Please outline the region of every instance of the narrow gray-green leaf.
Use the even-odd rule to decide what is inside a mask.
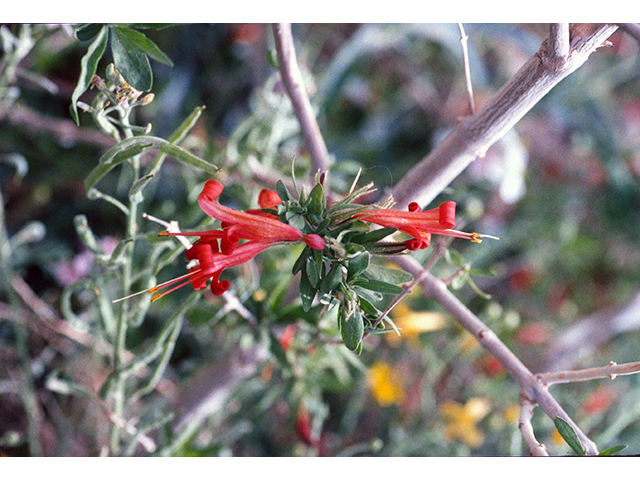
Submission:
[[[618,446],[613,446],[606,449],[602,451],[597,455],[599,456],[612,456],[621,451],[627,448],[627,445],[616,445]]]
[[[206,106],[197,106],[189,115],[171,135],[166,139],[171,143],[177,144],[184,139],[200,117],[202,113]]]
[[[558,431],[562,437],[572,449],[576,453],[581,456],[586,456],[586,451],[579,439],[575,431],[568,422],[560,417],[556,417],[554,420],[554,423]]]
[[[173,133],[166,138],[171,144],[179,144],[188,134],[202,114],[202,111],[206,108],[203,106],[198,106],[190,114],[178,127]],[[149,174],[155,174],[161,167],[167,155],[161,152],[154,161],[149,171]]]
[[[80,77],[72,95],[70,110],[73,118],[77,125],[79,125],[79,119],[77,109],[77,102],[80,97],[87,89],[91,83],[91,81],[96,72],[98,63],[103,55],[107,45],[109,30],[107,26],[103,26],[98,33],[94,40],[89,47],[87,52],[81,60],[81,70]]]
[[[124,27],[115,26],[111,28],[116,32],[118,37],[127,51],[139,51],[146,54],[153,59],[161,63],[171,66],[173,66],[173,63],[159,47],[143,33]]]
[[[94,168],[87,177],[85,181],[85,186],[88,191],[96,185],[98,181],[116,166],[129,158],[139,154],[148,149],[155,149],[175,158],[180,161],[191,166],[201,169],[209,173],[214,174],[218,171],[217,167],[173,144],[161,138],[152,136],[139,136],[126,139],[113,147],[102,156],[99,161],[99,165]]]

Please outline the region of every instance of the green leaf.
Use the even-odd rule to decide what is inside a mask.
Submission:
[[[560,417],[556,417],[554,420],[554,423],[558,431],[562,437],[572,449],[576,453],[581,456],[586,456],[586,451],[579,439],[575,431],[570,424]]]
[[[341,306],[338,314],[339,326],[342,339],[346,347],[353,351],[357,351],[360,346],[364,332],[364,325],[360,311],[356,308],[350,316],[346,317],[343,306]]]
[[[72,94],[70,110],[73,118],[79,127],[79,119],[77,109],[77,102],[80,97],[87,89],[91,83],[91,81],[96,72],[98,63],[103,55],[107,45],[109,30],[107,26],[102,26],[95,39],[89,47],[87,52],[81,60],[81,71],[79,80]]]
[[[82,42],[90,41],[97,36],[100,32],[104,25],[99,23],[85,23],[77,26],[74,31],[74,35],[76,39]]]
[[[118,35],[118,31],[115,27],[111,27],[112,36],[111,47],[115,66],[119,72],[130,85],[134,88],[141,91],[147,91],[151,90],[153,83],[153,77],[148,58],[146,54],[137,50],[131,51],[127,50],[124,42],[128,42]]]
[[[397,229],[393,227],[386,227],[363,233],[357,233],[350,236],[349,241],[355,243],[361,244],[374,243],[394,233]]]
[[[385,294],[397,295],[403,292],[402,287],[378,280],[370,279],[363,277],[358,277],[353,283],[354,286],[358,286],[365,289],[380,293]]]
[[[279,63],[277,58],[277,54],[275,50],[276,49],[269,49],[267,53],[267,59],[269,63],[274,69],[279,70]]]
[[[290,211],[292,210],[286,212],[285,217],[288,224],[298,230],[302,230],[306,224],[304,217],[301,214]]]
[[[299,256],[294,263],[294,264],[292,268],[292,274],[294,275],[302,269],[302,268],[305,264],[310,248],[311,247],[305,246]]]
[[[194,167],[199,168],[209,173],[214,174],[218,171],[217,167],[173,144],[161,138],[150,136],[138,136],[126,139],[113,147],[102,156],[99,161],[99,165],[94,168],[87,177],[85,181],[85,186],[88,191],[96,185],[98,181],[116,166],[127,159],[139,154],[148,149],[156,149],[184,163]]]
[[[84,215],[76,215],[74,218],[74,225],[77,233],[86,248],[87,248],[96,255],[104,255],[104,252],[88,223],[88,218]]]
[[[328,272],[322,279],[319,286],[320,291],[324,293],[329,293],[335,290],[343,280],[342,275],[342,267],[340,263],[335,263]]]
[[[206,106],[198,106],[189,114],[178,127],[167,139],[170,143],[177,144],[181,142],[187,135],[191,130],[197,121],[200,117]]]
[[[465,265],[465,263],[464,259],[460,253],[454,250],[447,249],[445,252],[445,258],[449,264],[455,265],[460,267]]]
[[[316,290],[311,284],[307,276],[306,269],[303,268],[301,272],[299,287],[303,310],[308,313],[316,294]]]
[[[292,198],[285,184],[280,180],[278,180],[276,186],[276,191],[283,203],[291,200]]]
[[[374,264],[370,264],[366,272],[367,276],[380,281],[397,285],[409,282],[413,279],[413,275],[403,270],[392,268]]]
[[[172,134],[167,137],[167,141],[176,145],[183,141],[200,117],[205,107],[201,106],[195,108],[191,113],[178,127]],[[149,171],[151,175],[159,171],[167,155],[161,152],[153,162],[152,166]]]
[[[159,30],[175,26],[183,25],[180,23],[121,23],[116,26],[133,28],[140,29],[152,29]]]
[[[122,44],[127,51],[138,51],[144,53],[153,59],[161,63],[171,66],[173,66],[173,63],[159,47],[143,33],[124,27],[115,26],[111,29],[117,34],[117,38],[122,42]]]
[[[378,309],[368,300],[362,297],[364,296],[359,296],[358,299],[359,304],[364,314],[370,317],[378,317],[381,313],[379,309]]]
[[[314,257],[310,255],[311,256],[307,256],[306,262],[306,266],[305,270],[310,283],[314,288],[318,286],[318,283],[320,279],[320,273]]]
[[[321,184],[316,184],[312,190],[309,195],[309,202],[308,209],[309,213],[320,216],[324,214],[326,207],[326,200],[324,194],[323,188]]]
[[[365,251],[354,257],[348,262],[347,282],[357,277],[363,273],[369,266],[370,261],[370,257],[369,253]]]
[[[602,451],[597,455],[599,456],[612,456],[621,451],[627,448],[627,445],[616,445],[618,446],[613,446],[606,449]]]

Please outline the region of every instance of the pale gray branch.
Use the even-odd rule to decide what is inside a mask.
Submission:
[[[570,51],[570,32],[568,23],[552,23],[550,26],[550,49],[551,57],[556,59],[554,60],[558,62],[564,62],[568,58]]]
[[[282,82],[290,99],[304,139],[313,163],[315,172],[328,172],[330,164],[328,151],[318,125],[298,67],[290,24],[273,24],[273,30],[276,50]]]
[[[521,407],[519,419],[519,427],[524,443],[529,449],[532,456],[549,456],[545,446],[536,440],[531,421],[533,416],[535,405],[528,400],[523,398],[521,401]]]
[[[396,208],[403,209],[414,200],[423,206],[428,204],[477,157],[481,156],[508,131],[538,102],[558,83],[584,63],[592,52],[601,45],[616,30],[617,26],[605,24],[577,24],[571,26],[571,40],[569,53],[564,61],[559,63],[550,58],[549,38],[545,40],[536,54],[496,93],[494,97],[475,114],[462,119],[448,137],[434,148],[432,152],[407,173],[391,192],[397,202]]]
[[[463,61],[465,76],[466,86],[469,99],[470,113],[473,114],[475,113],[475,104],[471,79],[470,67],[468,51],[467,45],[469,36],[466,34],[462,23],[458,23],[459,28],[461,37],[460,42],[461,42],[463,57]]]
[[[394,259],[396,264],[419,279],[425,297],[434,299],[453,316],[456,321],[473,335],[485,349],[495,357],[521,386],[521,397],[534,404],[538,404],[545,413],[552,419],[560,417],[569,423],[576,433],[585,447],[589,455],[597,455],[598,451],[595,443],[588,438],[549,392],[547,385],[540,381],[498,337],[494,332],[490,329],[457,298],[446,286],[441,280],[424,271],[421,265],[414,258],[407,256],[399,256]]]
[[[556,372],[549,372],[537,375],[540,381],[548,385],[556,383],[569,383],[587,381],[598,379],[608,378],[612,379],[619,375],[628,375],[640,373],[640,362],[635,362],[618,365],[614,362],[610,362],[610,364],[604,367],[592,368],[572,371]]]

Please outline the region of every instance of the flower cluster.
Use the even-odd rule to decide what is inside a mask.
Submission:
[[[424,249],[429,245],[432,235],[446,235],[481,242],[482,235],[455,230],[455,202],[445,202],[435,209],[422,211],[416,203],[410,204],[407,212],[378,206],[357,204],[353,200],[371,191],[370,185],[354,192],[355,185],[344,199],[328,207],[321,182],[317,184],[307,196],[302,190],[295,198],[282,182],[278,182],[277,191],[262,190],[258,198],[260,208],[241,211],[222,205],[218,200],[223,190],[222,184],[215,180],[208,180],[198,198],[198,203],[204,212],[221,223],[217,230],[182,232],[160,232],[164,236],[195,236],[200,237],[185,253],[187,260],[198,262],[187,274],[147,290],[153,301],[190,283],[195,290],[205,289],[209,280],[211,292],[221,296],[231,285],[219,277],[225,269],[247,262],[266,249],[277,245],[306,244],[291,270],[294,275],[300,273],[300,296],[304,310],[309,311],[317,297],[319,305],[338,305],[338,322],[343,341],[348,348],[359,352],[364,332],[386,331],[385,322],[396,328],[392,321],[375,306],[385,295],[402,293],[400,284],[411,280],[411,275],[401,271],[369,263],[371,255],[392,255],[408,250]],[[390,241],[386,238],[399,231],[410,236],[410,240]]]
[[[164,236],[199,236],[200,240],[185,252],[187,260],[197,260],[199,265],[191,269],[188,274],[150,289],[147,293],[155,293],[153,301],[185,285],[191,283],[196,290],[204,289],[206,280],[211,280],[210,290],[217,295],[224,293],[230,286],[228,281],[218,279],[224,269],[247,262],[264,250],[275,244],[302,241],[314,249],[323,250],[326,245],[325,240],[317,234],[305,234],[293,227],[280,221],[277,217],[259,210],[243,212],[221,205],[217,200],[223,189],[222,184],[215,180],[210,180],[205,183],[202,193],[198,197],[199,205],[205,213],[221,222],[221,230],[173,233],[166,231],[159,233]],[[273,191],[263,190],[259,197],[259,203],[262,209],[272,208],[279,203]],[[174,287],[161,293],[157,292],[170,286]],[[249,241],[238,246],[240,240]]]

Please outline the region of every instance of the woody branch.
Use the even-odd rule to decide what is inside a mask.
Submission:
[[[575,24],[569,29],[570,35],[569,51],[565,56],[566,35],[562,35],[563,29],[554,27],[555,34],[545,40],[536,54],[497,92],[493,98],[474,114],[462,119],[448,137],[434,148],[431,153],[410,170],[391,192],[396,200],[396,208],[405,208],[412,200],[423,206],[428,204],[475,159],[482,156],[490,147],[513,127],[528,111],[558,83],[584,63],[592,52],[601,45],[618,27],[614,25],[602,24]]]
[[[318,172],[322,173],[328,171],[330,165],[329,154],[317,122],[297,63],[290,24],[273,24],[273,30],[276,50],[282,82],[290,99],[306,145],[314,167],[314,173]]]
[[[555,24],[550,29],[550,35],[542,44],[539,50],[496,94],[487,104],[474,114],[461,120],[451,134],[409,172],[396,186],[392,192],[398,208],[405,208],[414,200],[423,206],[429,203],[474,160],[482,155],[523,117],[532,107],[558,83],[584,63],[592,52],[601,45],[616,29],[616,25],[598,24],[577,24],[569,28],[567,24]],[[560,417],[570,424],[585,447],[587,454],[598,454],[597,447],[573,421],[549,392],[547,381],[555,380],[550,377],[541,378],[533,374],[507,346],[447,288],[444,282],[432,276],[414,258],[402,256],[396,258],[396,263],[417,278],[425,296],[433,298],[449,311],[460,324],[476,337],[483,347],[495,356],[520,384],[523,407],[527,408],[522,428],[523,435],[532,453],[543,454],[544,450],[535,440],[528,427],[533,406],[538,405],[552,419]],[[312,153],[312,145],[325,145],[314,118],[309,122],[308,98],[299,81],[292,80],[299,75],[295,58],[289,25],[275,25],[274,33],[283,82],[291,99],[305,139],[316,167],[326,164]]]
[[[490,352],[498,360],[520,385],[522,399],[527,403],[539,405],[544,412],[552,419],[559,417],[568,422],[572,427],[585,447],[588,455],[596,455],[598,451],[596,446],[567,414],[561,406],[549,392],[546,384],[538,379],[501,340],[447,288],[443,281],[424,271],[421,265],[414,258],[407,256],[400,256],[395,259],[396,264],[416,277],[420,279],[419,283],[422,288],[425,297],[434,299],[454,317],[456,321],[472,334],[486,350]]]

